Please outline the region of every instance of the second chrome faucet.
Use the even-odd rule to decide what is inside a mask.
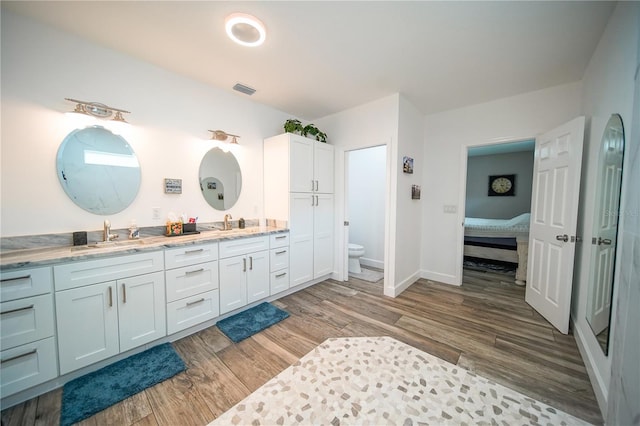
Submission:
[[[228,219],[232,219],[232,216],[229,214],[225,214],[224,219],[224,230],[230,230],[232,229],[231,224]]]

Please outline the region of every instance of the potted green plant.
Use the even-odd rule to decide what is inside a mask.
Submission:
[[[322,132],[313,124],[308,124],[303,128],[302,133],[303,136],[311,135],[313,137],[318,141],[326,143],[326,139],[327,135],[323,132]]]
[[[284,124],[284,128],[285,132],[302,134],[303,130],[303,128],[302,124],[299,120],[295,119],[287,119]]]
[[[294,119],[287,119],[284,124],[284,128],[285,132],[297,134],[307,137],[315,138],[318,141],[325,143],[327,142],[327,135],[323,132],[318,129],[314,124],[309,124],[303,127],[300,120]]]

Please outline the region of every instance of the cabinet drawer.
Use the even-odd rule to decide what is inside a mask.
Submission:
[[[269,249],[269,236],[265,236],[259,237],[244,238],[220,242],[220,258],[226,258],[234,256],[247,254],[253,252],[265,250]]]
[[[52,294],[41,295],[8,302],[0,303],[0,347],[6,349],[32,342],[54,335],[54,326],[53,303]]]
[[[289,271],[288,269],[284,269],[276,272],[272,272],[270,275],[270,294],[273,295],[289,289],[290,284]]]
[[[132,254],[124,256],[58,265],[54,266],[55,291],[59,291],[97,283],[125,278],[164,270],[164,258],[162,250],[148,253]]]
[[[164,254],[165,258],[165,268],[170,269],[198,264],[213,261],[218,259],[218,243],[196,245],[165,250]]]
[[[270,252],[270,271],[272,272],[280,270],[289,267],[289,251],[288,247],[283,248],[272,249]]]
[[[167,324],[168,334],[172,334],[216,317],[219,315],[219,301],[218,290],[214,290],[167,304]]]
[[[192,266],[168,270],[166,272],[166,288],[167,302],[172,302],[187,297],[193,296],[200,293],[217,289],[219,281],[218,276],[218,261],[213,261]]]
[[[4,302],[51,292],[53,285],[52,272],[50,267],[45,267],[41,268],[25,269],[7,271],[0,271],[0,301]]]
[[[2,380],[0,387],[0,396],[2,398],[52,379],[58,376],[57,367],[57,358],[55,340],[53,336],[45,339],[14,348],[2,351],[0,355],[0,373]]]
[[[283,233],[271,234],[270,237],[270,247],[271,249],[289,246],[289,233],[287,232],[288,233]]]

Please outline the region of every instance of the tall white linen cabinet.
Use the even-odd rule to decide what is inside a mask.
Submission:
[[[287,222],[290,230],[290,286],[294,287],[333,272],[334,226],[334,146],[290,133],[278,135],[264,140],[264,174],[265,218]]]

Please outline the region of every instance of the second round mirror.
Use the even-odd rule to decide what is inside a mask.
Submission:
[[[242,184],[242,177],[239,165],[233,153],[224,151],[216,147],[206,153],[201,162],[199,171],[200,189],[207,203],[215,209],[223,211],[231,208],[237,201],[240,195]]]

